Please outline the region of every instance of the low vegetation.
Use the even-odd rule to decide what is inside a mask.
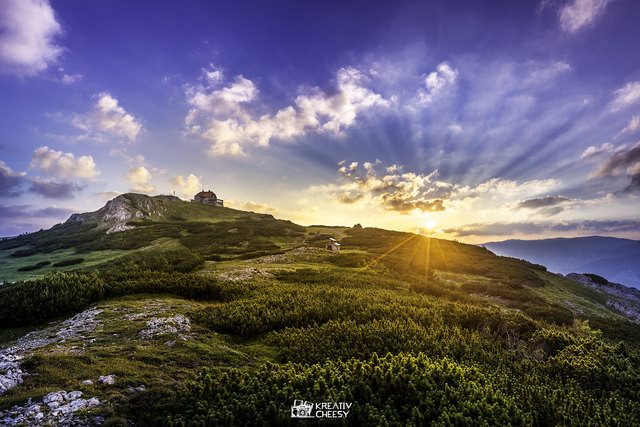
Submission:
[[[24,368],[38,374],[9,392],[7,403],[78,383],[85,371],[94,376],[114,372],[125,385],[148,384],[148,390],[134,395],[101,386],[86,389],[111,403],[100,412],[113,424],[126,424],[128,418],[141,425],[298,425],[290,410],[294,399],[353,403],[344,425],[638,425],[640,411],[640,325],[628,321],[606,307],[606,297],[599,291],[548,273],[543,267],[515,259],[499,257],[480,247],[372,228],[303,227],[265,215],[220,210],[220,218],[213,218],[199,206],[192,211],[166,201],[167,213],[162,219],[140,219],[130,223],[136,228],[109,236],[85,224],[63,224],[51,232],[0,243],[7,260],[31,260],[26,266],[42,264],[43,254],[51,254],[55,267],[68,270],[0,287],[0,336],[14,336],[8,328],[45,324],[95,305],[105,308],[95,343],[67,343],[73,350],[43,349],[24,360]],[[162,304],[165,315],[184,314],[193,322],[193,340],[182,342],[177,336],[153,342],[137,342],[146,318],[122,316]],[[95,250],[138,248],[96,264],[89,264]],[[341,254],[320,251],[329,237],[341,238]],[[237,281],[222,273],[237,270],[250,272]],[[82,240],[69,226],[84,232]]]

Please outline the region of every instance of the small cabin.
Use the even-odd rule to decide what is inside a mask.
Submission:
[[[330,240],[328,244],[326,245],[326,249],[333,252],[340,253],[340,249],[341,245],[333,238],[328,239]]]
[[[195,195],[191,202],[194,202],[208,205],[213,206],[223,207],[223,200],[217,198],[216,194],[210,190],[206,191],[202,190],[202,191]]]

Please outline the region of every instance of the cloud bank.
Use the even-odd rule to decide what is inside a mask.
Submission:
[[[636,232],[640,231],[640,221],[628,220],[588,220],[584,221],[535,222],[493,223],[476,223],[450,227],[443,229],[444,232],[458,237],[479,236],[505,236],[517,234],[541,234],[549,232],[579,232],[585,235],[591,235],[612,233],[619,232]]]
[[[62,33],[62,27],[57,20],[48,0],[3,0],[0,4],[2,11],[0,15],[0,70],[22,76],[33,76],[47,69],[49,65],[56,62],[64,50],[57,40]]]
[[[185,127],[188,134],[196,135],[210,142],[208,153],[212,156],[229,155],[246,155],[245,149],[250,146],[268,146],[272,139],[289,141],[297,137],[310,133],[327,133],[336,135],[353,125],[358,115],[369,108],[378,107],[387,107],[389,102],[366,86],[369,78],[364,72],[352,67],[342,68],[337,72],[335,88],[330,92],[323,91],[316,87],[304,91],[294,100],[294,104],[280,109],[274,114],[258,114],[254,108],[259,92],[254,83],[240,75],[224,88],[213,89],[211,85],[219,83],[218,74],[214,80],[208,77],[208,85],[187,85],[185,93],[191,109],[185,119]]]

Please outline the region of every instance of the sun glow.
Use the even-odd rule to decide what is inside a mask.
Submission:
[[[418,234],[429,235],[440,232],[441,231],[434,219],[429,219],[417,227],[415,232]]]

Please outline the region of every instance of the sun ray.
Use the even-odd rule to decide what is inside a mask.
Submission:
[[[407,243],[411,240],[419,236],[416,234],[412,234],[411,236],[396,245],[364,266],[359,268],[352,274],[347,277],[344,281],[340,282],[340,285],[344,284],[358,274],[371,267],[385,257],[401,247]]]
[[[411,240],[419,236],[416,234],[412,234],[411,236],[398,244],[383,254],[376,258],[368,264],[363,267],[362,266],[358,271],[366,269],[372,266],[385,257],[407,243]]]
[[[425,284],[427,284],[429,280],[429,273],[430,255],[431,243],[432,239],[430,238],[425,238],[426,240],[425,262]]]

